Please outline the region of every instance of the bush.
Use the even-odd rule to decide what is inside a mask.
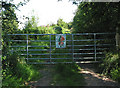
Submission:
[[[102,73],[109,76],[110,77],[115,80],[119,81],[120,83],[120,70],[119,63],[120,65],[119,61],[119,57],[118,54],[110,52],[107,53],[105,58],[100,66],[101,70],[102,68]]]
[[[1,85],[6,86],[19,86],[24,85],[25,82],[32,80],[34,80],[40,77],[39,73],[36,68],[31,65],[28,65],[26,64],[24,59],[20,58],[17,54],[11,54],[8,58],[4,57],[3,59],[7,62],[3,64],[6,64],[6,66],[7,67],[3,68],[3,84]]]
[[[119,81],[117,82],[120,82],[120,67],[116,67],[118,68],[114,68],[112,69],[110,75],[111,73],[112,79]]]
[[[6,86],[10,86],[8,87],[13,86],[20,86],[22,81],[22,78],[18,79],[17,77],[13,77],[10,75],[8,75],[8,77],[7,75],[5,79],[3,79],[2,85],[3,87]]]
[[[105,59],[104,59],[102,64],[101,65],[102,69],[103,67],[103,73],[107,75],[108,74],[109,74],[111,69],[116,67],[117,65],[118,67],[118,63],[119,57],[118,59],[118,54],[114,54],[110,52],[105,55]]]
[[[62,28],[58,26],[54,27],[55,31],[57,34],[61,34],[62,32]]]

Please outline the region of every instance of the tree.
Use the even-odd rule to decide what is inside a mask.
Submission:
[[[72,27],[72,22],[69,22],[68,25],[68,29],[71,29]]]
[[[2,59],[3,73],[2,71],[3,75],[3,77],[4,79],[6,75],[7,77],[7,73],[11,72],[7,70],[9,70],[12,69],[10,68],[14,66],[13,65],[17,64],[17,59],[15,56],[13,61],[12,59],[11,61],[10,56],[11,54],[9,50],[9,46],[11,42],[9,41],[10,39],[10,37],[6,35],[9,34],[13,34],[18,32],[19,31],[18,26],[18,22],[19,22],[15,12],[16,9],[18,9],[18,6],[21,6],[19,5],[17,6],[8,0],[4,1],[2,1],[2,13],[1,11],[2,15],[2,20],[3,18],[2,23],[2,39],[3,37],[2,46]],[[22,5],[22,2],[21,3]]]
[[[11,33],[11,34],[15,32],[18,28],[18,20],[16,16],[15,11],[16,6],[14,4],[10,3],[2,2],[2,20],[3,18],[2,23],[2,29],[3,33]]]
[[[18,19],[17,19],[15,11],[16,7],[15,5],[9,2],[10,3],[4,2],[2,2],[2,20],[3,18],[2,23],[2,35],[3,41],[2,45],[3,43],[3,48],[2,55],[5,56],[8,54],[9,48],[9,44],[11,43],[8,43],[9,41],[8,42],[9,38],[7,35],[8,34],[13,34],[17,32],[18,30]]]
[[[76,33],[87,32],[115,32],[116,26],[117,28],[119,24],[118,24],[120,21],[119,16],[120,12],[119,14],[119,9],[120,3],[116,3],[104,2],[105,3],[97,2],[82,2],[78,7],[77,11],[74,18],[73,23],[74,32]]]
[[[34,16],[32,16],[31,19],[28,20],[25,24],[24,30],[23,28],[24,33],[30,33],[36,30],[38,30],[37,26],[38,28],[37,24],[38,26],[38,20],[36,19],[39,19]]]
[[[63,18],[62,20],[61,18],[57,20],[57,25],[60,27],[68,28],[67,22],[66,24],[63,20]]]

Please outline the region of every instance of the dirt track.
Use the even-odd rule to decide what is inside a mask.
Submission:
[[[94,68],[94,65],[90,64],[83,64],[79,66],[83,69],[82,70],[80,73],[82,73],[85,79],[85,82],[88,84],[84,86],[113,86],[115,88],[120,88],[120,84],[119,84],[116,82],[103,75],[101,75],[96,71],[98,70]]]
[[[85,65],[80,65],[80,66],[82,69],[83,70],[79,73],[83,74],[83,75],[85,79],[85,81],[87,85],[84,86],[112,86],[114,88],[120,88],[120,85],[116,82],[110,79],[105,76],[102,76],[98,73],[96,71],[92,65],[87,65],[83,64]],[[51,75],[52,71],[52,67],[48,66],[45,68],[40,70],[41,75],[42,73],[42,78],[40,80],[36,81],[32,81],[28,84],[33,88],[35,88],[41,86],[52,86],[52,82],[51,84],[52,78],[52,73]]]
[[[45,68],[40,70],[41,75],[42,73],[42,78],[37,81],[32,81],[28,84],[32,87],[35,88],[41,86],[51,86],[52,76],[51,71],[51,67],[48,66],[46,67]]]

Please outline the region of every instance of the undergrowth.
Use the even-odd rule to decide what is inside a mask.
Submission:
[[[102,63],[101,65],[100,63],[100,66],[102,73],[108,76],[114,80],[118,81],[119,83],[120,81],[120,61],[118,53],[114,52],[110,52],[106,53],[105,57],[106,56]]]
[[[31,80],[35,80],[41,77],[40,73],[37,71],[39,69],[35,67],[36,66],[26,64],[24,59],[19,57],[19,55],[15,54],[13,54],[11,55],[6,59],[6,57],[3,58],[3,60],[6,60],[5,67],[3,67],[3,71],[2,72],[3,76],[2,85],[3,87],[7,86],[11,87],[10,86],[16,87],[17,86],[23,86],[27,85],[25,84],[26,82]],[[7,59],[8,60],[11,60],[9,61],[8,62],[7,64]]]

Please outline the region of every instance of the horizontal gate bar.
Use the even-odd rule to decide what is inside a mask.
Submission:
[[[94,41],[94,39],[85,39],[83,40],[72,40],[75,41]],[[104,39],[96,39],[96,41],[102,40],[106,40]]]
[[[60,48],[62,49],[58,49],[60,51],[60,50],[64,51],[62,50],[65,50],[71,51],[73,49],[68,49]],[[52,50],[57,50],[57,49],[51,49]]]
[[[71,55],[72,53],[52,53],[51,55]],[[80,54],[81,55],[85,55],[94,54],[94,53],[73,53],[74,55]],[[49,55],[51,54],[27,54],[30,55]],[[103,54],[105,53],[99,52],[96,53],[97,54]],[[27,55],[25,54],[19,54],[22,55]]]
[[[82,50],[80,51],[87,50],[95,50],[93,49],[73,49],[76,50]]]
[[[45,42],[49,42],[49,40],[29,40],[28,41],[33,42],[43,42],[41,41]],[[28,40],[9,40],[9,41],[16,42],[25,42]],[[94,41],[94,39],[85,39],[83,40],[72,40],[75,41]],[[96,41],[102,40],[100,41],[105,40],[107,39],[96,39]],[[56,42],[56,40],[51,40],[52,42]],[[65,40],[68,41],[73,41],[71,40]],[[110,40],[111,40],[111,39],[110,38]]]
[[[28,40],[28,41],[33,42],[43,42],[41,41],[45,42],[49,42],[49,40]],[[27,40],[10,40],[8,41],[18,42],[18,41],[22,42],[26,42]],[[52,42],[56,42],[56,40],[51,40]],[[68,41],[73,41],[71,40],[65,40]]]
[[[50,54],[53,55],[68,55],[72,53],[53,53],[55,54]],[[30,55],[51,55],[49,54],[27,54]],[[22,55],[27,55],[25,54],[19,54]]]
[[[9,35],[58,35],[56,34],[6,34]],[[72,35],[70,34],[65,34],[68,35]]]
[[[74,55],[78,54],[83,55],[92,54],[96,54],[94,53],[74,53]],[[98,54],[104,54],[101,52],[97,52],[99,53],[95,53]]]
[[[50,51],[50,49],[34,49],[29,49],[29,51]],[[73,49],[58,49],[61,50],[67,50],[71,51]],[[57,50],[55,49],[51,49],[52,50]]]
[[[75,41],[93,41],[93,39],[86,39],[84,40],[72,40]]]
[[[50,49],[29,49],[28,51],[49,51]],[[94,50],[93,48],[91,49],[75,49],[73,50],[78,50],[82,51],[85,50],[83,51],[88,50]],[[97,48],[96,50],[105,50],[109,48],[107,48]],[[72,49],[67,49],[61,48],[63,49],[58,49],[61,50],[72,51]],[[24,50],[12,50],[15,51],[27,51],[26,49]],[[57,50],[55,49],[51,49],[52,50]]]
[[[58,35],[56,34],[6,34],[9,35]],[[70,34],[65,34],[68,35],[72,35]]]
[[[49,49],[29,49],[29,51],[49,51]],[[83,51],[88,50],[93,50],[95,49],[73,49],[75,50],[80,50],[82,51],[85,50]],[[100,48],[102,49],[99,48],[95,50],[102,50],[109,49],[107,48],[103,48],[105,49]],[[66,50],[67,52],[67,50],[71,51],[72,49],[59,49],[62,50]],[[15,51],[27,51],[25,50],[12,50]],[[56,49],[52,49],[50,50],[54,50]]]
[[[49,51],[49,49],[29,49],[28,51]],[[26,51],[28,50],[13,50],[14,52],[17,51]],[[11,50],[10,49],[10,51],[11,51]]]
[[[74,46],[95,46],[93,45],[72,45]],[[67,45],[65,46],[71,47],[73,46],[71,45]],[[52,45],[52,47],[55,47],[57,45]]]
[[[30,59],[73,59],[71,58],[27,58]]]
[[[27,50],[12,50],[12,51],[17,52],[17,51],[27,51]],[[11,50],[10,50],[11,51]]]
[[[64,63],[69,64],[74,62],[27,62],[27,64],[53,64]]]
[[[49,54],[27,54],[30,55],[51,55]]]
[[[56,35],[54,34],[7,34],[10,35]]]
[[[51,49],[30,49],[27,51],[49,51]]]
[[[73,53],[53,53],[50,55],[71,55]]]
[[[26,34],[6,34],[9,35],[28,35]]]
[[[74,63],[78,64],[89,63],[101,63],[101,61],[81,61],[77,62]]]
[[[50,47],[48,46],[27,46],[30,47]],[[12,47],[27,47],[25,46],[9,46]]]
[[[28,47],[50,47],[48,46],[32,46],[28,45]]]
[[[29,40],[27,41],[38,42],[43,42],[41,41],[49,42],[49,40]],[[56,42],[56,40],[51,40],[51,42]],[[68,41],[73,41],[71,40],[65,40]]]
[[[25,46],[9,46],[12,47],[27,47]]]
[[[100,61],[80,61],[78,62],[27,62],[27,64],[58,64],[59,63],[68,64],[77,63],[75,64],[82,63],[100,63]]]
[[[92,57],[80,57],[78,58],[73,58],[76,59],[95,59]],[[27,58],[30,59],[51,59],[49,58]],[[50,58],[53,59],[73,59],[71,58]],[[100,59],[105,58],[103,57],[97,57],[95,58]],[[28,54],[23,54],[26,55]]]
[[[74,53],[74,55],[78,54],[82,55],[89,54],[95,54],[93,53]]]
[[[51,55],[49,54],[27,54],[30,55]],[[22,55],[28,55],[26,54],[19,54]]]
[[[52,53],[51,55],[68,55],[72,53],[70,53]],[[49,55],[51,54],[27,54],[30,55]]]
[[[72,34],[75,35],[92,35],[97,34],[98,35],[111,34],[117,34],[115,33],[78,33],[76,34]]]
[[[48,46],[30,46],[30,44],[28,47],[50,47]],[[12,47],[25,47],[27,46],[9,46]]]
[[[78,58],[78,60],[81,59],[94,59],[94,57],[81,57],[77,58],[73,58],[77,60]],[[96,59],[103,59],[105,57],[96,57]]]
[[[96,46],[110,46],[115,44],[97,44]],[[93,46],[95,45],[73,45],[74,46]],[[50,47],[48,46],[27,46],[30,47]],[[27,47],[25,46],[9,46],[12,47]],[[57,45],[52,45],[52,47],[55,47]],[[71,47],[72,45],[66,45],[67,46]]]
[[[81,50],[79,51],[88,50],[94,50],[94,48],[90,48],[92,49],[73,49],[76,50]],[[104,50],[109,48],[98,48],[95,50]]]
[[[49,40],[29,40],[27,41],[34,42],[43,42],[41,41],[45,42],[49,42]]]
[[[97,35],[110,34],[117,34],[115,32],[113,33],[83,33],[71,34],[65,34],[68,35],[92,35],[97,34]],[[9,35],[58,35],[56,34],[6,34]]]
[[[108,46],[113,45],[115,44],[97,44],[96,46]],[[95,45],[72,45],[75,46],[93,46]],[[66,45],[69,46],[73,46],[71,45]]]
[[[18,41],[22,42],[26,42],[28,40],[10,40],[8,41],[18,42]]]
[[[52,42],[56,42],[56,40],[51,40]],[[65,40],[68,41],[73,41],[71,40]]]

